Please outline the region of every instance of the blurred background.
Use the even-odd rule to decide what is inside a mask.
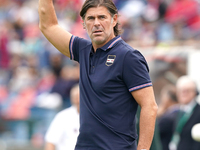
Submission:
[[[56,113],[61,110],[70,106],[69,92],[72,86],[79,82],[79,65],[63,55],[54,48],[45,38],[41,33],[38,27],[39,19],[37,8],[38,8],[38,0],[0,0],[0,150],[39,150],[43,148],[44,144],[44,136],[49,125]],[[169,84],[174,85],[178,77],[188,74],[196,79],[198,86],[200,82],[200,70],[197,68],[200,63],[200,41],[200,0],[114,0],[119,11],[121,27],[124,31],[121,37],[134,48],[139,50],[145,57],[148,62],[150,69],[150,74],[153,84],[157,103],[159,104],[160,100],[162,87]],[[89,39],[85,31],[82,26],[79,12],[84,0],[54,0],[58,20],[60,25],[74,35]]]

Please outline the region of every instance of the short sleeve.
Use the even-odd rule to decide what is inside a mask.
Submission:
[[[149,69],[146,61],[143,55],[137,50],[132,50],[134,51],[128,51],[124,59],[123,66],[123,79],[129,90],[131,92],[135,90],[150,86],[152,86],[151,80],[149,74]]]
[[[79,62],[79,55],[80,53],[78,52],[88,45],[92,43],[91,42],[85,39],[77,37],[77,36],[72,35],[71,39],[70,40],[69,46],[70,54],[70,58],[71,60],[75,60],[75,61]]]

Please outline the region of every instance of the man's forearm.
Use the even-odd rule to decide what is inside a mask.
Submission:
[[[41,30],[47,29],[46,28],[51,26],[57,24],[57,18],[53,4],[53,0],[39,0],[39,5],[38,9],[40,21],[39,26]]]
[[[139,136],[138,149],[136,150],[143,150],[141,149],[149,150],[152,142],[154,133],[156,117],[157,113],[157,106],[153,107],[153,108],[151,107],[141,108],[140,116],[139,131]]]
[[[66,31],[61,27],[60,27],[58,23],[56,14],[53,3],[53,0],[39,0],[39,7],[38,9],[40,21],[39,25],[40,29],[43,34],[48,40],[55,48],[68,57],[70,57],[69,47],[69,43],[72,35],[67,31]]]

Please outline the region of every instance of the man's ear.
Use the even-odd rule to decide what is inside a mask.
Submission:
[[[118,15],[116,13],[113,17],[113,27],[115,27],[118,21]]]
[[[86,29],[86,26],[84,21],[82,20],[83,29]]]

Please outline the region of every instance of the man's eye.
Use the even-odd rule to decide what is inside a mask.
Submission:
[[[89,20],[95,19],[92,17],[88,17],[88,21]]]

